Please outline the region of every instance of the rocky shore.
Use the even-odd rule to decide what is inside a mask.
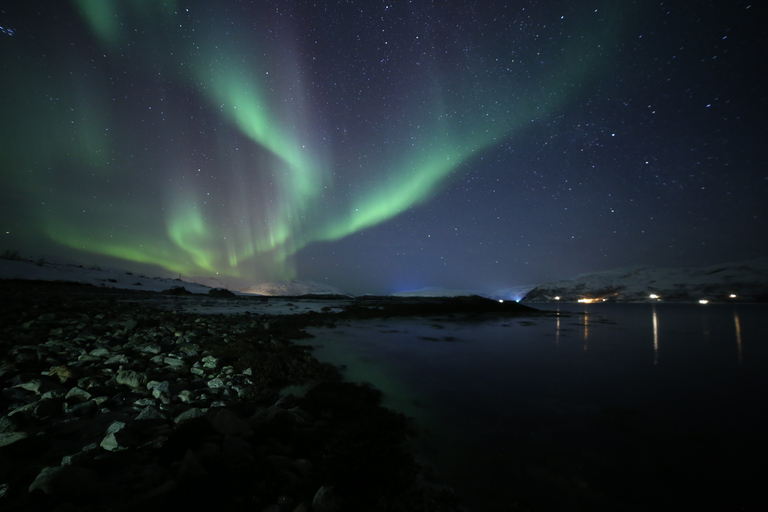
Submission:
[[[296,315],[293,319],[245,313],[226,315],[189,314],[156,305],[157,294],[128,293],[75,284],[0,281],[0,382],[3,386],[0,407],[0,508],[5,511],[26,510],[163,510],[173,507],[280,512],[373,511],[451,511],[460,509],[451,490],[430,479],[430,472],[417,462],[408,442],[411,433],[406,418],[380,406],[380,392],[370,387],[342,382],[337,369],[314,360],[309,349],[295,345],[287,338],[302,335],[301,326],[333,321],[332,313]],[[342,316],[375,314],[387,315],[385,300],[347,308]],[[280,390],[302,384],[309,390],[296,396]],[[391,314],[405,315],[398,305]]]

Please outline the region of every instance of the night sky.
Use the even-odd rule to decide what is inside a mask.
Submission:
[[[233,287],[275,280],[308,279],[335,285],[354,293],[388,293],[430,286],[492,290],[573,277],[577,274],[637,264],[688,268],[768,255],[768,121],[766,8],[760,2],[542,1],[300,1],[20,0],[0,2],[0,248],[35,257],[58,258],[173,276],[218,276]]]

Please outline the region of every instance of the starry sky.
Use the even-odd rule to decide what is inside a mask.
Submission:
[[[306,279],[335,285],[354,293],[388,293],[430,286],[485,290],[571,278],[576,274],[638,264],[689,268],[768,255],[767,85],[762,75],[768,56],[765,7],[757,2],[549,1],[346,0],[321,2],[290,0],[63,0],[2,2],[0,12],[0,248],[35,257],[59,258],[172,276],[217,276],[233,287],[286,279]]]

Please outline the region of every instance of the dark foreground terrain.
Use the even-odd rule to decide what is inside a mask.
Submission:
[[[417,315],[469,315],[530,313],[529,308],[477,298],[441,299],[344,298],[335,312],[272,316],[249,313],[204,315],[179,312],[156,294],[109,290],[69,283],[0,281],[0,384],[0,508],[4,510],[164,510],[177,507],[214,510],[285,511],[459,511],[453,492],[430,478],[431,472],[416,460],[407,439],[412,435],[406,418],[380,406],[380,392],[370,387],[342,382],[336,368],[318,362],[306,348],[290,343],[308,325],[327,325],[341,319]],[[306,385],[310,389],[301,397],[279,393],[288,385]],[[257,299],[231,297],[216,300],[244,301]]]

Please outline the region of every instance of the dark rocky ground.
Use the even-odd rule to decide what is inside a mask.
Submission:
[[[70,283],[0,281],[0,384],[0,509],[5,510],[163,510],[173,507],[261,511],[451,511],[460,509],[451,490],[431,480],[429,470],[417,463],[407,441],[412,433],[406,418],[380,406],[380,392],[369,387],[342,382],[337,370],[314,359],[309,351],[288,341],[304,334],[301,328],[342,319],[429,314],[468,315],[520,313],[522,306],[504,305],[478,298],[445,300],[370,298],[350,301],[342,313],[273,316],[188,314],[156,307],[157,294],[109,290]],[[280,396],[281,388],[301,383],[312,386],[304,397]]]

